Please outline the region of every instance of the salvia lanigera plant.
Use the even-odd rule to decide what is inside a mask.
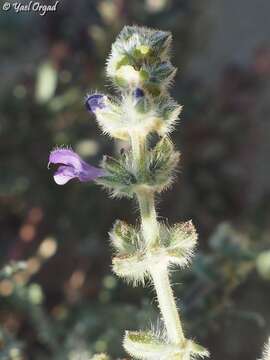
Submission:
[[[183,267],[189,264],[197,239],[197,233],[191,221],[170,226],[166,223],[158,221],[155,206],[155,195],[166,189],[172,183],[180,154],[175,149],[169,136],[181,112],[181,107],[169,96],[168,89],[177,70],[170,62],[170,49],[172,37],[170,33],[134,26],[126,26],[121,32],[113,45],[106,69],[108,75],[119,92],[118,98],[98,93],[89,94],[86,99],[86,106],[89,111],[94,113],[99,125],[106,135],[129,142],[130,149],[121,153],[117,159],[106,155],[99,168],[89,165],[70,149],[59,148],[52,151],[49,158],[49,163],[60,165],[53,176],[57,184],[62,185],[75,177],[83,182],[93,180],[107,188],[114,197],[124,196],[137,199],[140,211],[140,226],[132,226],[120,220],[116,221],[110,233],[110,238],[115,252],[113,260],[113,271],[119,276],[135,286],[151,282],[155,289],[159,306],[164,324],[164,329],[144,331],[126,331],[124,338],[124,348],[135,359],[188,359],[208,356],[208,350],[185,337],[170,283],[170,270],[177,266]],[[158,134],[158,141],[154,142],[154,134]]]
[[[110,232],[110,238],[115,253],[112,262],[113,272],[134,286],[152,284],[155,289],[164,327],[157,326],[155,330],[144,331],[136,330],[126,331],[123,344],[125,349],[134,359],[165,360],[187,360],[208,357],[209,353],[206,349],[192,340],[186,338],[173,294],[170,282],[170,271],[176,267],[183,267],[189,265],[197,240],[197,233],[191,221],[176,224],[171,226],[166,222],[158,220],[155,205],[155,196],[169,187],[175,176],[175,170],[180,156],[169,137],[179,117],[182,107],[170,97],[168,90],[177,70],[170,62],[171,33],[134,26],[125,26],[113,45],[106,67],[107,75],[118,92],[118,96],[114,97],[99,93],[92,93],[86,97],[86,108],[95,115],[98,123],[104,133],[115,139],[126,141],[129,145],[129,150],[120,152],[118,159],[106,155],[99,168],[87,164],[70,148],[59,148],[52,151],[48,162],[59,165],[54,177],[56,183],[62,185],[75,178],[85,182],[93,180],[107,189],[113,197],[136,198],[140,211],[140,225],[132,226],[121,220],[117,220]],[[96,355],[93,359],[108,359],[105,354]]]

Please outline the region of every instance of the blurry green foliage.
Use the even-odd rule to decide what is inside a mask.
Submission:
[[[122,356],[121,343],[124,329],[146,328],[154,317],[150,309],[148,292],[127,287],[110,274],[111,256],[107,234],[114,219],[131,220],[126,200],[112,201],[94,185],[71,183],[63,189],[55,185],[47,168],[48,154],[54,145],[71,145],[83,156],[98,164],[103,155],[119,151],[120,147],[99,134],[95,124],[84,109],[83,99],[89,88],[99,87],[104,81],[104,60],[107,56],[112,41],[123,25],[135,23],[172,31],[174,38],[174,64],[181,70],[176,82],[175,97],[184,105],[181,144],[176,131],[174,138],[182,154],[180,179],[174,189],[160,206],[160,214],[173,219],[194,219],[200,235],[201,247],[191,270],[174,279],[176,294],[187,321],[187,330],[199,339],[203,337],[214,359],[254,359],[259,353],[269,329],[269,194],[249,200],[250,180],[257,177],[248,166],[252,149],[246,147],[254,133],[251,109],[266,92],[264,88],[266,80],[257,76],[252,69],[244,72],[241,68],[226,70],[222,79],[211,89],[201,82],[185,75],[185,70],[193,51],[207,35],[199,30],[201,38],[198,42],[198,25],[207,9],[196,0],[145,0],[133,1],[113,0],[90,1],[82,0],[75,5],[72,1],[62,2],[57,13],[44,17],[27,14],[18,15],[11,11],[0,17],[1,76],[0,93],[0,143],[1,163],[0,196],[1,252],[0,293],[0,360],[67,360],[88,359],[95,353],[108,353],[113,357]],[[234,226],[221,225],[215,230],[225,218]],[[245,176],[244,167],[248,167],[249,177]],[[17,260],[26,262],[26,268],[20,265]]]

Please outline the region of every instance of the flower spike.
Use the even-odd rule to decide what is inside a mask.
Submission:
[[[57,184],[62,185],[77,177],[81,182],[94,180],[108,190],[113,197],[121,197],[136,198],[140,211],[140,226],[132,226],[122,221],[117,221],[110,233],[111,242],[114,249],[113,270],[115,274],[136,286],[151,282],[156,291],[158,304],[164,324],[164,330],[162,334],[151,331],[127,331],[123,343],[125,349],[136,360],[193,360],[209,356],[208,351],[191,340],[186,338],[170,283],[170,272],[174,266],[183,267],[190,264],[197,241],[197,233],[191,221],[170,226],[160,221],[157,215],[155,203],[155,195],[167,189],[172,183],[175,177],[175,171],[179,158],[179,154],[169,137],[178,120],[182,107],[169,96],[169,88],[176,73],[176,69],[169,60],[172,36],[169,32],[135,26],[125,26],[113,45],[106,67],[106,74],[117,89],[119,94],[115,96],[108,96],[97,92],[86,96],[85,103],[87,110],[95,115],[97,122],[103,133],[113,138],[128,142],[127,149],[116,157],[104,156],[100,169],[89,165],[70,149],[58,149],[51,152],[49,162],[59,166],[53,177]],[[93,357],[92,360],[108,359],[103,353]]]

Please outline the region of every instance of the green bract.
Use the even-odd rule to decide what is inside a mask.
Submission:
[[[140,282],[144,283],[149,277],[152,267],[157,264],[164,264],[164,266],[174,265],[182,267],[188,265],[193,254],[197,239],[197,233],[191,221],[174,225],[173,227],[168,227],[161,223],[158,241],[150,249],[144,245],[143,239],[143,235],[141,231],[123,222],[118,220],[111,231],[110,236],[116,255],[113,259],[113,269],[116,274],[137,286]]]

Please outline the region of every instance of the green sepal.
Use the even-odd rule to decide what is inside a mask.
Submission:
[[[188,348],[191,355],[191,359],[197,359],[207,357],[211,356],[210,355],[209,351],[207,349],[191,340],[188,340],[187,343],[187,348]]]
[[[210,356],[209,355],[209,352],[204,348],[191,340],[186,340],[180,344],[172,344],[165,340],[159,337],[152,332],[134,332],[126,331],[123,344],[125,349],[129,354],[137,359],[146,360],[175,360],[196,359]]]
[[[133,34],[134,36],[135,31],[140,29],[139,27],[135,26],[127,26],[129,25],[123,27],[123,28],[117,37],[116,42],[122,43],[120,42],[125,41],[126,41],[130,39]]]
[[[96,109],[95,114],[98,123],[104,133],[108,135],[113,137],[117,137],[121,138],[121,136],[117,136],[117,129],[118,129],[120,124],[121,124],[123,114],[122,113],[121,105],[118,99],[109,97],[108,96],[104,96],[105,100],[104,99],[105,105],[105,106],[99,109]]]
[[[118,159],[108,156],[104,156],[101,166],[105,171],[105,175],[97,179],[97,183],[101,184],[111,192],[113,196],[122,196],[133,197],[133,187],[136,183],[136,178],[133,173],[129,170],[130,166],[129,161],[130,161],[128,155],[124,154]]]
[[[109,235],[110,235],[111,242],[118,255],[124,255],[131,254],[135,253],[138,249],[140,240],[139,237],[139,230],[134,227],[121,220],[117,220],[114,225],[112,230]]]
[[[169,61],[167,61],[154,66],[152,65],[150,73],[150,77],[149,81],[153,82],[154,83],[159,83],[165,81],[171,80],[174,75],[175,75],[176,69]]]
[[[154,187],[156,191],[161,191],[166,188],[170,185],[173,179],[173,173],[177,165],[179,158],[180,154],[174,150],[173,144],[168,137],[164,136],[156,145],[150,152],[148,164],[148,170],[149,174],[148,183],[149,185]]]
[[[136,111],[140,114],[145,114],[150,111],[151,107],[151,105],[148,98],[144,96],[138,100],[135,105],[135,107]]]
[[[144,79],[144,83],[143,84],[147,90],[155,96],[158,96],[162,91],[162,90],[167,88],[170,84],[176,72],[176,68],[168,61],[166,61],[161,63],[148,65],[148,64],[142,66],[143,71],[148,74],[148,77]]]
[[[160,359],[164,360],[172,359],[174,355],[178,353],[179,349],[177,345],[173,345],[165,342],[162,338],[160,340],[158,336],[151,332],[142,332],[144,331],[134,332],[126,331],[123,344],[125,349],[129,354],[137,359],[150,359],[148,360]]]
[[[169,228],[164,225],[160,226],[160,240],[161,246],[165,248],[168,263],[177,265],[183,267],[190,263],[191,257],[193,256],[197,241],[198,236],[195,228],[191,220],[186,222],[177,224]]]
[[[112,267],[115,274],[124,279],[128,282],[133,284],[134,287],[141,283],[143,285],[145,284],[145,280],[149,279],[149,271],[148,273],[149,266],[149,262],[147,260],[143,251],[138,250],[137,252],[131,255],[127,255],[119,256],[114,257],[112,261]]]
[[[150,40],[150,42],[155,53],[155,54],[160,56],[167,55],[168,57],[168,54],[170,47],[172,39],[172,36],[170,32],[164,31],[155,31],[151,37]]]
[[[132,197],[135,191],[142,186],[147,186],[159,192],[167,188],[171,183],[173,179],[173,173],[179,160],[179,153],[175,151],[172,143],[168,137],[164,136],[149,153],[145,163],[136,174],[133,172],[132,163],[132,158],[130,153],[123,153],[118,160],[108,156],[105,156],[101,165],[105,171],[105,175],[97,179],[97,182],[110,190],[113,196],[123,196]]]
[[[118,70],[121,66],[126,65],[132,65],[132,62],[129,56],[125,54],[125,55],[120,56],[119,60],[116,65],[116,70]]]
[[[164,126],[158,131],[159,135],[163,136],[162,135],[170,133],[174,128],[174,126],[178,119],[182,108],[178,103],[171,98],[167,96],[161,96],[155,99],[155,103],[157,114],[163,121],[164,122]]]
[[[140,45],[133,50],[133,54],[132,54],[136,61],[141,60],[149,58],[152,55],[153,51],[150,47],[149,45],[142,45],[144,44]]]

